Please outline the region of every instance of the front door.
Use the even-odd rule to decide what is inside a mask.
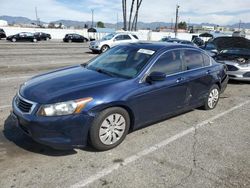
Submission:
[[[143,124],[161,119],[168,115],[173,114],[182,109],[186,104],[188,81],[182,72],[183,66],[182,62],[180,58],[180,51],[175,50],[168,52],[164,53],[155,63],[150,70],[149,73],[154,72],[162,72],[166,74],[166,78],[161,81],[156,81],[149,83],[145,81],[139,85],[139,89],[134,93],[130,105],[132,105],[135,110],[135,117],[137,121]]]

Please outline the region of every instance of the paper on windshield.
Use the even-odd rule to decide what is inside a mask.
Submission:
[[[153,55],[155,52],[156,51],[145,49],[140,49],[139,48],[138,53],[141,53],[149,55]]]

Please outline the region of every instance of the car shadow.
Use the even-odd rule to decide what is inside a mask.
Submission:
[[[4,127],[3,134],[7,140],[8,139],[11,143],[12,142],[19,147],[25,150],[36,153],[49,156],[61,156],[72,155],[78,153],[74,150],[57,150],[44,145],[40,144],[36,142],[26,135],[17,127],[16,127],[14,122],[10,116],[8,116],[4,123]]]
[[[234,80],[229,80],[228,84],[237,85],[241,85],[250,84],[250,81],[246,81]]]

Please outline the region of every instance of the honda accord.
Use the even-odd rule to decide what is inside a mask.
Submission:
[[[64,68],[33,77],[22,85],[13,100],[13,111],[12,116],[15,120],[18,127],[37,142],[59,149],[67,149],[83,147],[90,143],[96,150],[107,150],[116,147],[125,139],[127,133],[171,116],[202,106],[207,110],[214,109],[218,103],[219,97],[226,87],[228,79],[225,65],[216,62],[202,50],[189,45],[160,43],[133,43],[114,47],[93,59],[88,63]]]

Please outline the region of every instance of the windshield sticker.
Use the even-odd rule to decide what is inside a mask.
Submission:
[[[156,51],[145,49],[140,49],[139,48],[138,53],[141,53],[149,55],[153,55],[155,52]]]

